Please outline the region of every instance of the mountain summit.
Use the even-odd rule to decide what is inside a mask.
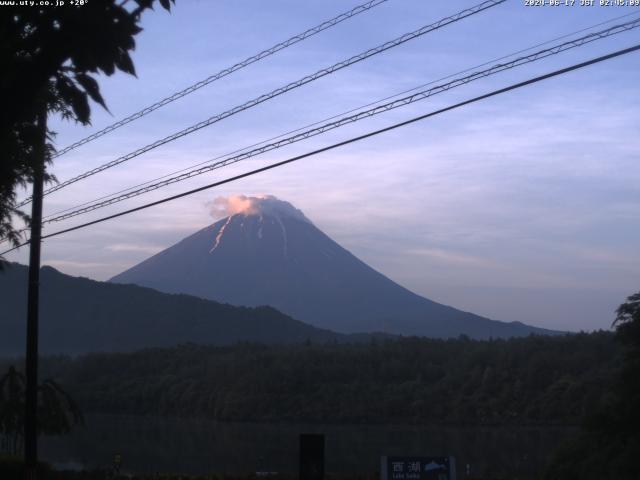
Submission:
[[[289,203],[270,196],[251,197],[235,196],[216,199],[213,204],[214,212],[225,217],[113,278],[111,282],[136,284],[169,293],[184,293],[234,305],[251,306],[270,305],[298,320],[343,333],[374,332],[447,338],[464,334],[474,338],[505,337],[552,332],[515,322],[507,323],[492,320],[431,301],[407,290],[365,264],[318,229],[304,214]]]

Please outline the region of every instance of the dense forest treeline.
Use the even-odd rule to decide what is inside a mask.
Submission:
[[[74,358],[61,356],[43,358],[41,373],[60,382],[86,412],[199,416],[222,420],[251,421],[394,422],[466,424],[578,424],[582,418],[606,403],[610,385],[621,362],[621,349],[610,332],[551,337],[535,336],[507,340],[475,341],[464,338],[453,340],[407,338],[358,344],[304,344],[292,346],[271,346],[244,344],[228,347],[190,345],[125,353],[91,354]]]

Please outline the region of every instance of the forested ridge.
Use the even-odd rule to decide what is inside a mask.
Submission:
[[[251,308],[228,305],[180,294],[168,294],[135,285],[122,285],[66,275],[50,267],[41,268],[40,321],[40,352],[46,354],[64,353],[75,354],[94,352],[131,352],[147,347],[172,347],[178,344],[197,341],[202,343],[218,345],[230,345],[242,340],[263,343],[299,343],[308,338],[319,342],[363,339],[366,335],[350,337],[314,327],[291,318],[268,306]],[[13,355],[23,351],[26,339],[24,324],[27,302],[27,267],[15,263],[8,264],[0,276],[0,303],[2,310],[0,317],[0,354]]]
[[[61,356],[43,358],[41,371],[44,377],[53,377],[68,390],[86,412],[190,416],[200,416],[223,420],[250,421],[385,422],[403,422],[439,424],[575,424],[607,401],[609,387],[621,361],[620,347],[607,332],[549,337],[543,336],[487,341],[406,338],[360,344],[303,344],[291,346],[271,346],[244,344],[228,347],[201,346],[190,344],[172,348],[150,349],[129,353],[90,354],[74,358]]]

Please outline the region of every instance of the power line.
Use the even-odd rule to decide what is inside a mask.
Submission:
[[[153,185],[145,189],[133,190],[182,172],[193,169],[219,159],[227,157],[233,154],[287,135],[321,123],[320,121],[292,131],[229,153],[201,163],[192,167],[186,168],[120,191],[54,213],[45,218],[45,223],[59,221],[107,206],[162,187],[225,166],[218,164],[212,166],[210,165],[204,169],[191,172],[183,176]],[[495,61],[511,57],[520,53],[525,52],[560,39],[566,38],[578,33],[590,30],[598,26],[637,14],[635,13],[623,15],[611,19],[541,43],[533,46],[479,65],[425,84],[348,111],[347,114],[381,102],[435,83],[440,80],[450,78],[460,73],[467,72],[479,67],[487,65]],[[582,45],[589,42],[629,30],[638,26],[638,19],[624,24],[614,26],[608,29],[593,33],[566,43],[529,56],[529,61],[534,61],[544,57],[538,56],[544,52],[559,53],[563,50]],[[275,149],[270,147],[268,150],[256,149],[248,155],[244,154],[239,159],[235,157],[224,161],[225,164],[232,163]],[[475,72],[471,81],[477,79],[477,75],[485,72]],[[514,60],[521,65],[526,57]],[[339,117],[339,115],[335,115],[324,120],[328,120]],[[127,191],[127,195],[114,196]],[[309,138],[309,132],[305,132],[305,138]],[[59,215],[69,211],[73,211],[67,215]],[[104,202],[96,203],[107,198],[111,198]],[[275,145],[276,149],[285,145]],[[286,144],[294,142],[287,140]],[[461,78],[453,81],[460,82]],[[365,117],[361,117],[354,120],[355,121]],[[296,141],[303,140],[299,137]],[[495,70],[495,65],[491,70]],[[326,129],[326,125],[321,128]],[[432,91],[432,95],[436,93]],[[90,206],[87,208],[81,207]]]
[[[62,209],[46,216],[45,221],[59,215],[94,203],[103,200],[128,192],[164,179],[199,167],[232,155],[284,137],[343,116],[420,89],[471,71],[534,49],[572,36],[621,19],[637,15],[637,11],[618,16],[546,41],[485,62],[428,82],[418,86],[348,110],[323,119],[269,138],[198,163],[135,185],[117,191],[86,202]]]
[[[279,167],[309,157],[375,136],[425,119],[489,98],[580,69],[595,64],[640,50],[640,43],[634,46],[620,50],[542,75],[488,93],[411,119],[343,141],[300,155],[219,181],[175,195],[82,224],[42,236],[43,239],[52,237],[67,233],[100,223],[187,196]],[[28,244],[29,240],[19,245],[0,253],[1,256]]]
[[[164,187],[229,165],[324,133],[342,126],[429,98],[435,95],[486,77],[558,54],[571,49],[583,46],[592,42],[636,28],[640,26],[640,18],[635,20],[578,38],[513,60],[505,63],[495,65],[489,68],[413,94],[340,119],[323,125],[259,147],[199,168],[194,169],[181,174],[128,192],[102,201],[97,201],[63,214],[47,218],[44,223],[50,223],[64,220],[108,206]]]
[[[155,103],[82,139],[62,149],[53,155],[53,158],[59,157],[72,150],[105,135],[158,109],[196,91],[205,86],[276,53],[286,48],[296,44],[344,21],[374,8],[389,0],[371,0],[305,31],[258,53],[244,60],[222,70],[198,82]]]
[[[167,143],[178,139],[273,98],[366,59],[448,25],[459,21],[505,2],[507,0],[488,0],[479,4],[442,19],[432,24],[424,26],[414,31],[401,36],[350,58],[318,71],[254,99],[212,117],[143,147],[45,190],[44,194],[47,195],[86,178],[118,165]],[[17,208],[23,206],[30,202],[30,197],[17,204]]]

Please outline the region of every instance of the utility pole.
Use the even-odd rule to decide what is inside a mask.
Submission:
[[[24,456],[26,472],[26,480],[37,480],[38,450],[37,408],[38,402],[38,344],[39,310],[39,287],[42,217],[43,188],[46,153],[47,110],[45,105],[37,118],[37,126],[40,137],[35,153],[33,180],[30,247],[28,282],[27,328],[26,359],[25,429],[24,434],[25,443]]]

